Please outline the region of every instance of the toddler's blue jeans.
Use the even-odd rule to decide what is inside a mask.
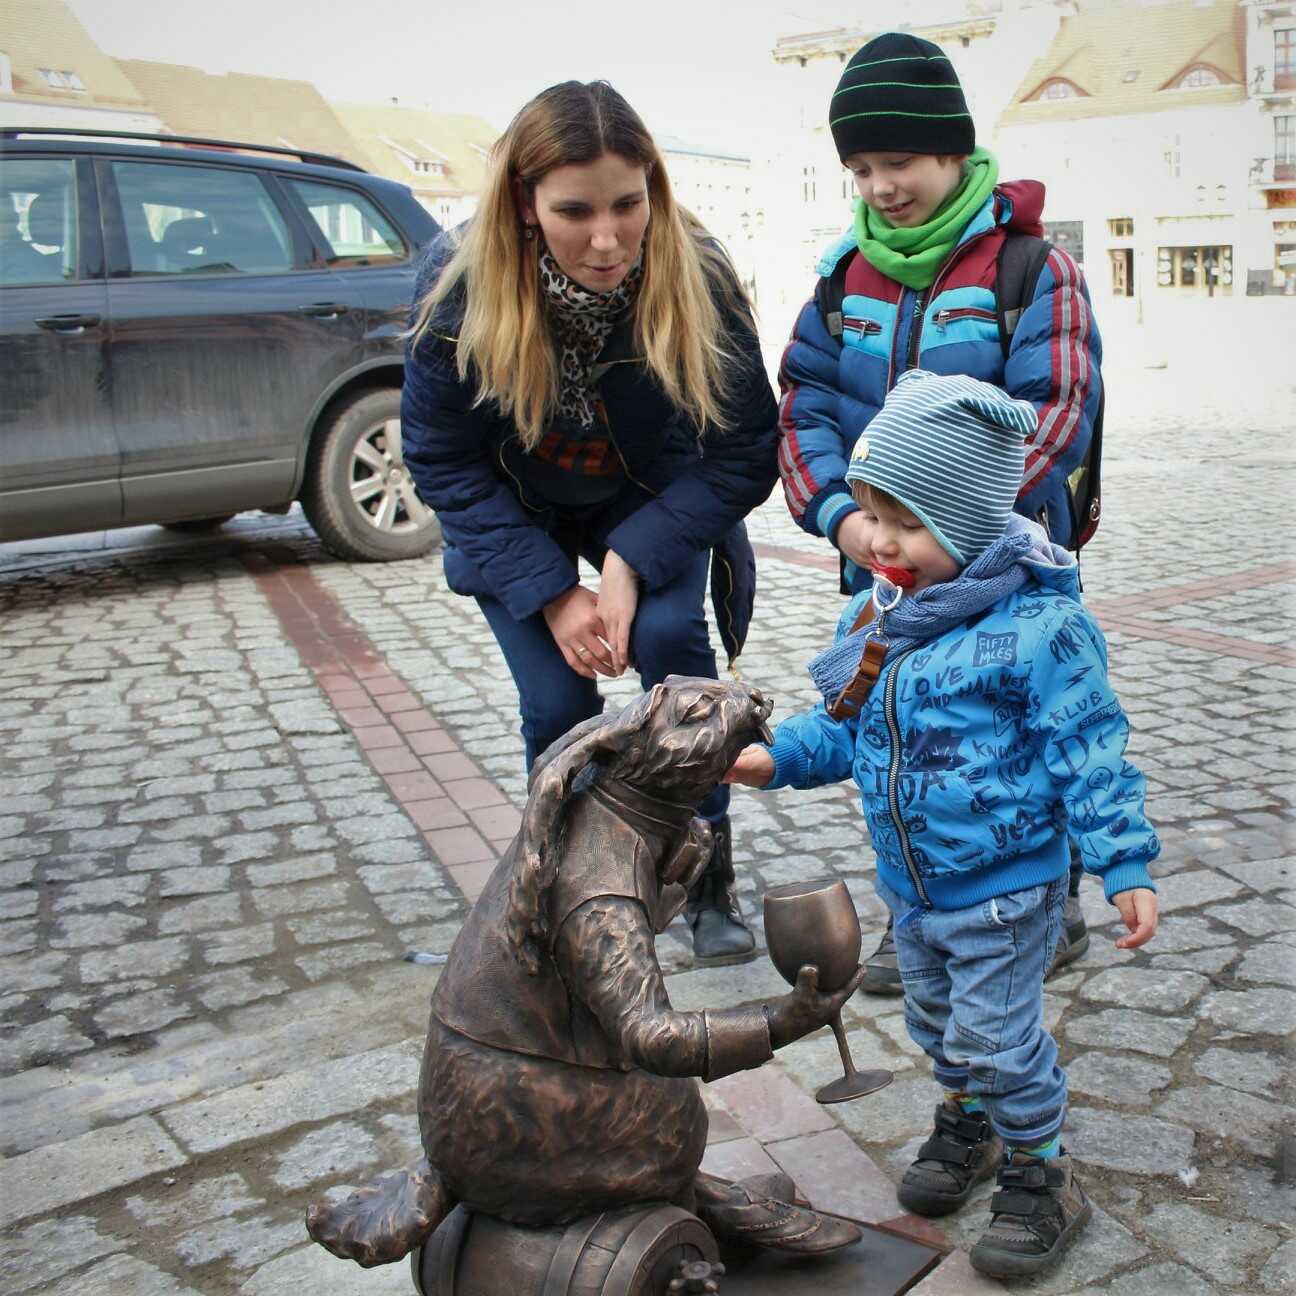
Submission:
[[[1067,877],[1004,895],[962,909],[946,911],[916,907],[878,880],[877,892],[892,911],[898,964],[903,983],[906,1026],[913,1040],[932,1058],[934,1078],[946,1089],[979,1095],[996,1133],[1013,1145],[1031,1145],[1047,1141],[1062,1128],[1067,1096],[1066,1075],[1057,1065],[1057,1045],[1042,1024],[1043,982],[1059,937],[1067,891]]]

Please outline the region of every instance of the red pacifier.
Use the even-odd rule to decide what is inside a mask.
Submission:
[[[916,573],[905,568],[874,564],[870,564],[871,571],[899,589],[911,589],[916,583]]]

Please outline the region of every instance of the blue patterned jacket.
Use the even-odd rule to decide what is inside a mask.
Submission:
[[[1020,589],[971,620],[884,663],[882,673],[856,719],[834,722],[821,704],[778,725],[772,750],[777,771],[767,787],[815,787],[855,777],[877,860],[878,878],[913,903],[947,911],[1060,878],[1069,870],[1068,831],[1078,843],[1086,870],[1101,876],[1108,900],[1118,892],[1152,885],[1146,866],[1159,854],[1159,841],[1144,812],[1145,779],[1125,754],[1130,725],[1107,677],[1107,647],[1099,627],[1079,599],[1077,568],[1037,568]],[[869,595],[862,593],[850,600],[838,628],[838,640],[849,631]]]

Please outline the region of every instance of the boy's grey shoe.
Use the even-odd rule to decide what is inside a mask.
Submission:
[[[998,1190],[991,1199],[992,1223],[975,1245],[969,1258],[973,1267],[989,1277],[1005,1279],[1034,1275],[1054,1265],[1092,1216],[1092,1205],[1075,1177],[1071,1158],[1065,1153],[1054,1159],[1039,1159],[1018,1151],[999,1169]]]
[[[918,1156],[906,1172],[897,1190],[899,1203],[913,1213],[929,1217],[947,1215],[962,1206],[977,1184],[991,1177],[1002,1163],[1003,1147],[984,1112],[964,1113],[957,1102],[947,1100],[936,1107],[933,1133],[919,1149]]]
[[[866,973],[859,989],[866,993],[881,995],[899,995],[903,993],[903,987],[899,971],[893,931],[893,920],[889,920],[885,931],[877,948],[866,964]]]
[[[1089,949],[1090,938],[1078,897],[1068,896],[1064,906],[1063,925],[1059,937],[1053,961],[1045,977],[1051,977],[1067,965],[1082,956]]]

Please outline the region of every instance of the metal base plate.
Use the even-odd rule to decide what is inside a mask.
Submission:
[[[943,1252],[856,1221],[865,1236],[854,1246],[818,1257],[804,1257],[751,1250],[738,1251],[727,1247],[722,1248],[726,1272],[720,1284],[720,1296],[800,1296],[813,1292],[815,1296],[894,1296],[905,1291],[941,1260]]]
[[[871,1094],[889,1085],[894,1078],[894,1073],[888,1070],[874,1069],[875,1070],[854,1071],[822,1086],[815,1094],[816,1100],[824,1105],[848,1101]]]

